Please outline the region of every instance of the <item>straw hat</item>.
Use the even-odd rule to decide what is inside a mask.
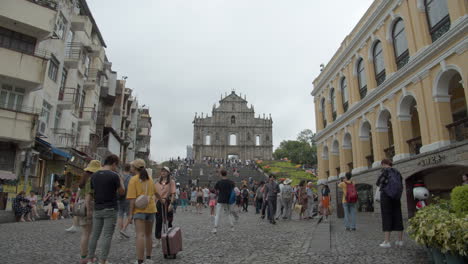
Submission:
[[[144,160],[140,159],[137,159],[133,161],[132,160],[131,165],[134,167],[138,169],[141,169],[146,167],[146,164]]]
[[[164,170],[168,172],[169,173],[171,173],[171,169],[170,171],[169,167],[165,166],[160,170]]]
[[[88,166],[84,169],[85,173],[86,171],[89,172],[94,173],[102,169],[101,166],[101,162],[97,160],[91,160],[88,164]]]
[[[284,181],[284,184],[288,185],[292,183],[292,180],[288,178]]]

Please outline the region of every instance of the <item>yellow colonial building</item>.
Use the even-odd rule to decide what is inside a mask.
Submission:
[[[377,204],[373,204],[373,194],[377,178],[380,172],[380,161],[385,158],[393,159],[394,167],[401,171],[405,181],[406,195],[402,196],[403,211],[411,216],[414,212],[413,185],[416,181],[423,181],[433,194],[447,195],[454,186],[461,184],[461,174],[468,172],[468,116],[467,112],[468,88],[468,15],[468,0],[376,0],[370,7],[317,78],[313,82],[314,88],[311,94],[314,98],[317,133],[319,183],[328,183],[339,209],[341,194],[336,186],[340,177],[351,171],[359,193],[359,210],[379,212]]]

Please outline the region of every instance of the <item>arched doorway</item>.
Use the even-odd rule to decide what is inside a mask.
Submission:
[[[416,155],[420,153],[420,149],[422,145],[419,116],[417,107],[417,103],[415,99],[412,95],[408,95],[402,98],[400,105],[398,118],[401,123],[402,131],[402,135],[404,142],[406,142],[408,147],[402,147],[406,151],[403,153],[408,153],[411,155]]]
[[[468,166],[458,165],[446,165],[444,166],[439,166],[426,169],[418,172],[412,175],[405,180],[406,186],[406,193],[408,209],[408,216],[411,217],[416,213],[416,202],[413,196],[413,187],[415,183],[422,182],[426,185],[426,187],[430,192],[430,197],[439,197],[445,199],[450,199],[450,193],[453,188],[462,184],[462,175],[468,172]],[[431,198],[426,202],[431,203]]]
[[[373,198],[373,189],[372,185],[368,184],[356,184],[356,189],[358,193],[358,203],[357,208],[359,212],[372,212],[374,211]]]
[[[441,119],[448,131],[451,141],[462,141],[468,139],[468,112],[465,92],[463,86],[463,80],[459,70],[453,66],[447,66],[448,70],[441,72],[436,79],[433,94],[440,107]]]
[[[366,159],[368,168],[371,168],[374,161],[374,157],[372,139],[371,125],[368,121],[364,121],[361,126],[360,133],[360,138],[362,154],[365,158]]]

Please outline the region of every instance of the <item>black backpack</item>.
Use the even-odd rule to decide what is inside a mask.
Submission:
[[[242,197],[244,198],[248,198],[249,192],[247,189],[244,189],[242,192]]]
[[[403,190],[402,179],[401,175],[399,171],[393,168],[388,168],[390,169],[386,169],[386,183],[383,187],[382,189],[385,194],[391,198],[397,200],[401,199],[402,194]]]
[[[124,201],[126,200],[127,193],[129,182],[132,177],[133,176],[128,175],[124,175],[124,179],[123,179],[125,191],[124,194],[119,196],[119,200]]]

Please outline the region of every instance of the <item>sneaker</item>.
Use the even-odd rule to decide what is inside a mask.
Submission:
[[[385,241],[379,245],[380,247],[385,248],[390,248],[391,246],[390,242],[387,242]]]
[[[402,247],[404,244],[404,242],[402,241],[397,241],[396,240],[395,245],[398,246]]]
[[[125,231],[121,230],[120,232],[120,236],[121,235],[126,238],[130,238],[130,237]]]
[[[232,231],[230,232],[234,232],[235,230],[234,226],[232,226],[230,230]]]
[[[70,233],[74,233],[78,231],[78,228],[76,226],[72,225],[70,228],[66,229],[65,230],[65,231]]]
[[[212,229],[214,230],[210,231],[214,234],[218,233],[217,232],[217,229],[215,228]]]
[[[352,228],[349,230],[353,231],[356,231],[356,228]]]

